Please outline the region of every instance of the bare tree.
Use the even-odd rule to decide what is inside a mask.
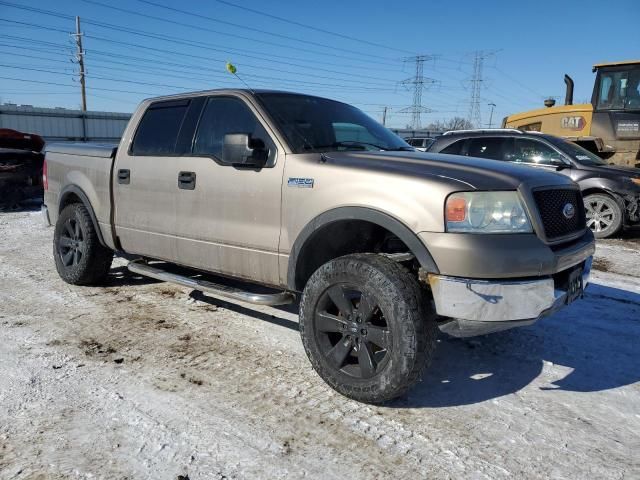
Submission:
[[[454,117],[447,120],[440,120],[433,122],[426,127],[426,130],[433,131],[443,131],[456,130],[469,129],[473,128],[473,124],[467,120],[461,117]]]

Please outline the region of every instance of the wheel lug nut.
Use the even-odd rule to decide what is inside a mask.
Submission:
[[[367,335],[367,330],[363,328],[362,330],[361,328],[361,334],[363,335]]]

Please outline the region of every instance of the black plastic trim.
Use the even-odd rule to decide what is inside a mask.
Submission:
[[[422,268],[431,273],[439,273],[437,266],[428,250],[415,233],[398,220],[383,212],[365,207],[339,207],[321,214],[308,223],[302,230],[296,239],[290,253],[287,275],[287,285],[291,290],[298,291],[304,286],[296,286],[296,275],[299,261],[298,256],[306,243],[317,230],[331,223],[344,220],[356,220],[367,221],[385,228],[403,241],[415,256]]]
[[[77,195],[87,209],[97,234],[100,244],[108,248],[109,248],[105,242],[95,214],[90,202],[84,191],[75,185],[69,185],[61,191],[58,207],[58,216],[61,211],[61,207],[64,203],[65,199],[71,194]]]

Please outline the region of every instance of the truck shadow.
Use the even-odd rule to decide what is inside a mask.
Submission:
[[[518,392],[534,382],[539,392],[558,390],[581,392],[595,392],[624,386],[640,381],[640,294],[598,284],[590,284],[583,300],[576,302],[567,308],[530,326],[463,340],[440,333],[437,349],[431,365],[420,382],[403,398],[390,403],[388,407],[417,408],[431,408],[461,406],[487,401]],[[196,300],[214,305],[281,327],[297,331],[298,323],[289,315],[298,313],[298,304],[269,308],[246,305],[193,291],[190,295]],[[158,282],[150,278],[134,275],[124,267],[113,268],[109,278],[109,285],[140,285]],[[208,279],[227,286],[242,287],[242,283],[223,277],[205,275]],[[254,286],[253,290],[259,293],[270,291],[264,287]]]
[[[640,294],[591,283],[583,300],[532,326],[470,339],[458,339],[441,334],[433,362],[422,381],[404,398],[393,402],[390,406],[410,408],[448,407],[472,404],[515,393],[535,382],[539,391],[561,390],[579,392],[594,392],[616,388],[640,381]]]
[[[112,267],[103,286],[113,287],[132,286],[159,283],[163,283],[160,281],[152,278],[134,274],[128,270],[126,266],[121,266],[117,267]]]

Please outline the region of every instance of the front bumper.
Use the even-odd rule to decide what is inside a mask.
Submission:
[[[556,286],[557,282],[552,276],[520,280],[488,280],[464,278],[430,274],[428,278],[434,300],[437,313],[441,316],[451,318],[441,325],[440,329],[455,336],[463,337],[480,335],[531,324],[543,317],[549,315],[562,308],[567,302],[568,292]],[[582,279],[584,288],[588,284],[593,257],[589,256],[582,264]]]

